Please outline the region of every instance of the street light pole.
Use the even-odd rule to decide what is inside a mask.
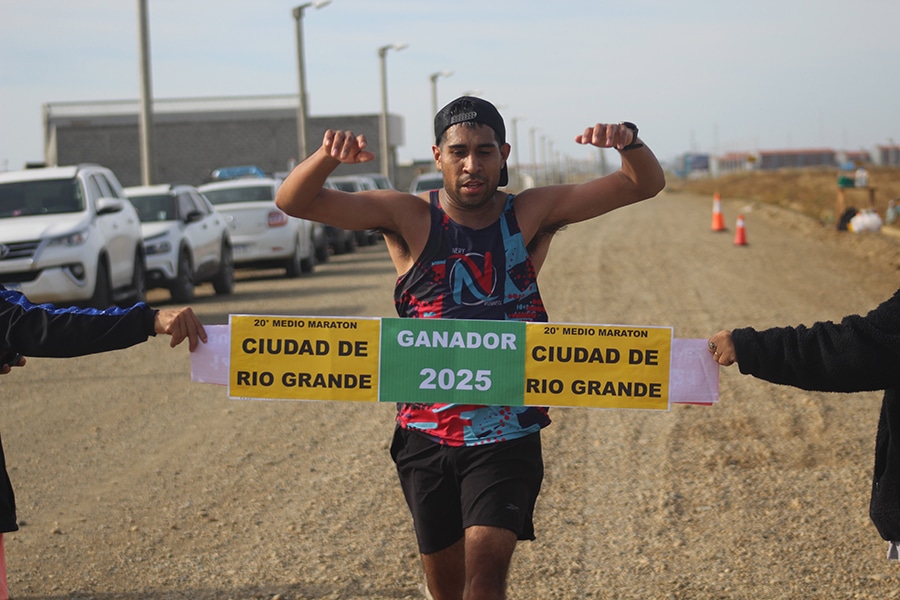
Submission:
[[[154,146],[153,141],[152,88],[151,79],[149,33],[147,0],[138,0],[139,37],[141,94],[139,129],[140,147],[141,179],[142,185],[151,185],[155,179],[153,155]]]
[[[294,8],[292,13],[296,23],[296,35],[299,83],[299,91],[297,119],[298,153],[297,161],[301,161],[307,156],[306,127],[307,116],[304,50],[302,27],[303,14],[305,9],[311,7],[320,9],[329,4],[332,0],[317,0],[312,2],[308,2]]]
[[[437,86],[437,80],[441,77],[448,77],[454,74],[452,71],[439,71],[431,74],[429,78],[431,83],[431,107],[432,105],[431,116],[434,117],[437,113],[438,109]]]
[[[512,148],[514,161],[513,164],[513,179],[518,187],[521,188],[522,183],[520,173],[520,165],[517,128],[518,122],[524,118],[522,117],[514,117],[511,119],[512,127]]]
[[[540,135],[541,149],[541,177],[542,185],[549,185],[549,178],[547,174],[547,147],[546,149],[547,140],[545,135]]]
[[[384,46],[378,48],[378,55],[380,62],[381,98],[381,112],[379,122],[379,128],[381,169],[381,173],[393,181],[391,170],[391,166],[392,162],[389,155],[389,143],[387,82],[386,67],[386,56],[388,51],[392,49],[399,50],[403,50],[409,45],[405,43],[396,43]]]

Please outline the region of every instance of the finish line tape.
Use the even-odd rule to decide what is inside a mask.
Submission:
[[[666,410],[674,403],[710,405],[718,401],[718,365],[709,357],[706,339],[676,339],[670,327],[611,325],[595,325],[501,321],[382,318],[298,317],[266,315],[230,315],[229,325],[207,326],[208,341],[191,354],[191,381],[227,386],[230,399],[451,403]]]

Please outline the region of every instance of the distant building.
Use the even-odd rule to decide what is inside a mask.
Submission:
[[[709,176],[710,170],[710,155],[703,153],[685,153],[678,158],[675,165],[675,171],[678,176],[693,178]]]
[[[297,95],[179,99],[156,99],[153,103],[154,182],[202,183],[215,168],[235,165],[255,165],[267,172],[284,172],[298,159],[297,118]],[[45,162],[49,165],[62,165],[89,162],[97,163],[112,169],[125,186],[140,184],[139,101],[49,103],[44,105]],[[325,129],[349,129],[365,135],[371,148],[379,148],[379,114],[364,115],[310,116],[307,121],[307,147],[311,153],[320,146]],[[403,118],[389,114],[391,164],[396,165],[396,148],[404,143]],[[378,170],[377,162],[358,165],[343,165],[337,170],[341,175]]]
[[[879,165],[885,166],[900,167],[900,145],[895,145],[881,145],[877,146],[877,161]]]
[[[746,152],[730,152],[714,158],[714,165],[713,172],[717,175],[734,172],[752,170],[757,160],[756,155]]]
[[[830,149],[804,149],[802,150],[784,150],[762,151],[758,152],[757,168],[764,170],[770,169],[823,166],[837,166],[837,153]]]

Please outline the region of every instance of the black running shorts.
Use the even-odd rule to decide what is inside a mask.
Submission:
[[[461,447],[441,445],[424,434],[396,427],[390,453],[396,465],[405,498],[412,514],[420,553],[430,554],[447,548],[462,538],[466,528],[477,525],[498,527],[513,531],[520,540],[534,540],[533,511],[543,478],[543,468],[540,431],[512,441]]]

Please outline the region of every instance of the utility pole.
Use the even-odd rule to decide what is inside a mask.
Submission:
[[[154,181],[155,177],[153,155],[153,123],[149,33],[148,19],[147,0],[138,0],[140,84],[140,105],[139,128],[140,146],[141,180],[143,185],[151,185]]]

